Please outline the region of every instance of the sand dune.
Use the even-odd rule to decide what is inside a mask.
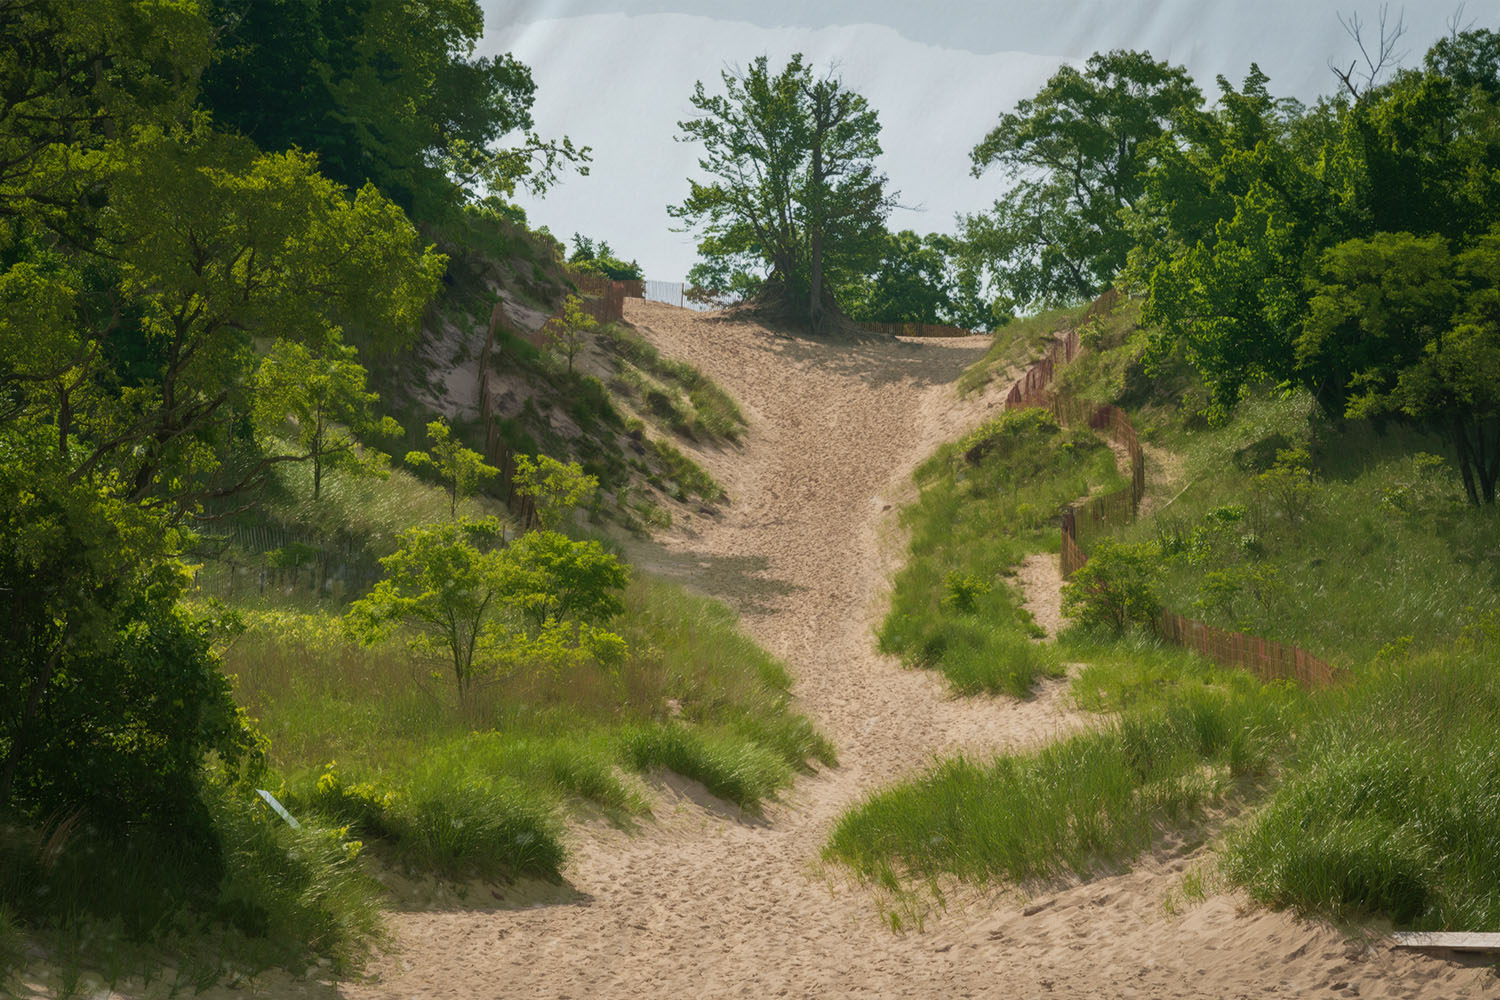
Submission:
[[[1067,703],[1065,682],[1052,682],[1030,701],[951,698],[936,673],[908,670],[873,650],[872,633],[902,551],[894,512],[910,494],[910,471],[935,446],[998,411],[1000,391],[959,403],[950,384],[987,347],[985,339],[835,344],[777,337],[750,323],[716,320],[666,306],[631,299],[626,315],[661,351],[699,366],[741,400],[752,425],[742,448],[699,455],[734,498],[718,519],[697,518],[653,544],[631,546],[634,561],[738,607],[750,633],[790,663],[802,708],[835,740],[843,763],[832,771],[803,779],[762,818],[746,818],[716,804],[688,781],[663,781],[655,819],[633,836],[601,825],[578,832],[564,888],[527,886],[436,898],[393,915],[396,946],[361,984],[261,983],[265,995],[385,997],[1040,997],[1481,996],[1495,981],[1488,971],[1352,943],[1336,928],[1254,908],[1237,895],[1218,895],[1192,907],[1166,905],[1186,871],[1209,860],[1206,851],[1165,848],[1127,873],[1023,899],[1014,891],[960,892],[918,932],[894,934],[882,921],[879,899],[818,864],[819,850],[840,813],[869,793],[951,751],[984,752],[1037,745],[1085,724]]]

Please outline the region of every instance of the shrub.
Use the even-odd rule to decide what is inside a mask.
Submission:
[[[1086,628],[1103,628],[1117,635],[1134,626],[1153,629],[1161,608],[1157,587],[1159,551],[1148,543],[1126,544],[1104,538],[1097,546],[1086,564],[1075,572],[1063,589],[1062,613]]]

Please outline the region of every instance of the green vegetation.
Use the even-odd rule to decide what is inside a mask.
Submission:
[[[1301,732],[1286,782],[1255,817],[1227,837],[1224,871],[1260,901],[1277,906],[1292,906],[1342,919],[1376,914],[1418,928],[1490,930],[1500,926],[1500,845],[1495,841],[1500,812],[1500,779],[1495,764],[1500,747],[1493,722],[1500,698],[1493,667],[1494,640],[1379,668],[1356,689],[1325,696]]]
[[[1056,548],[1056,516],[1062,506],[1095,490],[1121,484],[1113,454],[1091,431],[1064,431],[1042,410],[1017,410],[991,421],[960,441],[943,447],[916,472],[922,496],[902,517],[911,534],[910,560],[896,578],[891,609],[879,632],[880,647],[911,665],[941,669],[959,692],[1002,691],[1022,696],[1031,690],[1037,676],[1061,671],[1054,649],[1030,641],[1038,631],[1005,578],[1030,554]]]
[[[570,808],[598,809],[623,822],[647,809],[631,768],[680,767],[752,809],[832,749],[788,705],[787,678],[717,607],[628,576],[614,553],[547,530],[509,539],[497,503],[476,493],[490,469],[466,444],[475,429],[431,419],[416,345],[425,318],[466,331],[503,286],[551,308],[560,254],[498,196],[546,186],[587,151],[532,135],[530,71],[509,56],[474,57],[483,21],[473,0],[408,0],[395,4],[100,1],[0,5],[0,354],[0,614],[8,667],[0,676],[0,992],[39,944],[67,994],[85,972],[154,984],[164,966],[179,970],[169,993],[330,959],[337,975],[353,971],[382,932],[371,864],[402,862],[422,872],[558,875]],[[599,380],[545,368],[534,364],[586,434],[606,472],[628,468],[616,448],[624,423]],[[524,484],[551,527],[594,490],[594,476],[538,459]],[[704,427],[743,423],[731,403],[704,381],[689,386]],[[445,493],[386,463],[425,423],[431,448],[408,459],[442,481]],[[682,489],[719,489],[678,453],[669,464]],[[542,453],[517,422],[498,428],[516,452]],[[302,821],[290,826],[256,792],[273,789]],[[519,147],[495,142],[520,129]]]
[[[499,470],[485,463],[481,454],[466,447],[454,436],[447,420],[440,419],[427,424],[427,435],[429,450],[425,452],[411,451],[406,454],[404,462],[415,469],[428,471],[437,478],[449,495],[450,517],[456,519],[459,501],[472,495],[482,480],[498,475]]]
[[[938,232],[920,236],[912,230],[887,234],[879,259],[868,274],[851,276],[835,296],[849,317],[857,322],[949,324],[978,332],[1007,323],[1011,316],[998,300],[992,303],[984,300],[980,274],[958,240]]]
[[[323,815],[417,869],[460,875],[555,877],[565,852],[564,808],[600,810],[620,823],[648,812],[640,787],[617,772],[666,768],[703,782],[711,791],[752,810],[775,793],[801,768],[834,761],[832,747],[788,707],[789,680],[782,667],[736,630],[734,618],[723,607],[664,584],[635,580],[624,592],[620,612],[610,623],[624,646],[619,661],[491,673],[460,697],[451,683],[430,674],[390,646],[365,647],[348,637],[340,621],[323,613],[247,612],[248,629],[224,655],[237,695],[268,739],[272,770],[287,776],[283,790],[289,805],[307,815]]]
[[[716,383],[687,363],[663,357],[656,348],[624,327],[610,323],[602,329],[604,343],[616,354],[627,394],[639,397],[646,411],[666,420],[671,429],[689,436],[736,441],[747,422],[734,400]],[[687,393],[690,408],[683,405],[680,393]]]
[[[215,57],[203,73],[201,101],[221,127],[251,137],[266,150],[317,150],[325,175],[352,190],[371,182],[416,216],[429,220],[451,212],[479,188],[510,195],[518,185],[545,191],[567,166],[576,164],[585,173],[589,152],[565,139],[549,142],[536,135],[531,111],[536,92],[529,68],[508,54],[478,57],[472,54],[483,33],[483,17],[478,4],[443,0],[406,0],[399,4],[342,4],[321,0],[213,0],[203,13],[217,34]],[[499,147],[496,141],[513,133],[524,134],[519,146]]]
[[[1284,736],[1283,711],[1301,697],[1290,691],[1262,691],[1244,674],[1197,678],[1190,667],[1170,664],[1174,696],[1142,699],[1104,727],[1033,752],[999,757],[987,763],[961,758],[942,761],[925,775],[873,795],[840,820],[825,850],[825,857],[848,864],[857,874],[896,890],[907,879],[932,882],[945,875],[984,884],[1001,880],[1034,885],[1068,875],[1084,878],[1112,868],[1154,844],[1164,827],[1201,821],[1205,806],[1218,803],[1264,772]]]
[[[561,314],[549,319],[542,331],[557,351],[566,357],[568,374],[572,374],[575,357],[588,341],[590,333],[594,331],[598,324],[594,317],[584,311],[582,300],[576,295],[568,295],[564,302]]]
[[[1304,393],[1286,390],[1249,396],[1214,427],[1181,398],[1194,375],[1182,366],[1145,379],[1140,368],[1146,338],[1125,306],[1087,335],[1095,348],[1062,373],[1059,384],[1094,397],[1134,399],[1137,431],[1179,456],[1183,483],[1154,513],[1109,535],[1083,540],[1091,561],[1069,583],[1064,602],[1079,624],[1063,634],[1053,657],[1087,665],[1071,685],[1078,707],[1101,715],[1097,729],[1036,751],[981,760],[942,760],[929,773],[876,794],[845,816],[824,855],[919,905],[909,887],[951,879],[1046,888],[1060,879],[1115,871],[1174,831],[1190,844],[1217,837],[1224,873],[1268,904],[1338,917],[1382,916],[1409,927],[1474,929],[1500,926],[1491,836],[1499,736],[1487,724],[1500,684],[1482,664],[1500,632],[1500,583],[1483,555],[1496,547],[1494,519],[1466,502],[1459,475],[1428,450],[1438,442],[1415,431],[1334,422]],[[1150,628],[1156,604],[1218,624],[1304,645],[1350,669],[1347,685],[1309,694],[1285,682],[1265,683],[1158,646]],[[904,582],[945,552],[979,550],[976,540],[954,546],[923,527],[934,469],[988,437],[950,444],[923,469],[924,495],[912,512],[914,558],[899,581],[893,607],[901,607]],[[976,536],[1004,536],[1005,515],[985,512],[1002,498],[977,493],[944,510],[944,525],[973,525]],[[948,576],[939,615],[989,600],[985,569]],[[929,594],[940,578],[925,568]]]
[[[517,458],[513,481],[514,487],[519,494],[530,498],[534,507],[538,524],[543,530],[556,531],[561,529],[574,508],[592,501],[599,487],[597,479],[582,472],[580,467],[572,463],[562,463],[545,455],[533,457],[524,455]]]
[[[1065,305],[1095,296],[1112,283],[1135,243],[1124,219],[1134,218],[1151,169],[1162,152],[1157,140],[1168,134],[1182,108],[1199,106],[1203,97],[1185,70],[1153,59],[1149,53],[1120,50],[1094,54],[1082,69],[1063,65],[1034,97],[1020,101],[971,152],[976,174],[995,166],[1005,170],[1016,185],[988,211],[964,219],[964,255],[986,267],[1011,306],[1027,309]]]
[[[575,233],[572,238],[573,252],[568,258],[568,263],[580,271],[594,274],[616,281],[639,281],[645,277],[639,265],[635,260],[626,262],[615,256],[613,249],[608,242],[601,240],[596,242],[588,237]]]
[[[688,196],[668,213],[699,233],[700,263],[689,273],[689,283],[712,294],[744,297],[753,294],[817,332],[823,328],[836,288],[871,272],[889,238],[884,223],[894,202],[873,162],[880,154],[878,116],[862,96],[848,89],[831,72],[818,77],[799,52],[777,73],[762,55],[745,68],[722,71],[723,94],[710,95],[700,80],[690,100],[698,116],[678,123],[686,140],[700,143],[704,151],[699,164],[710,180],[691,181]]]
[[[1154,474],[1182,467],[1138,524],[1081,541],[1091,560],[1069,583],[1064,605],[1075,620],[1058,655],[1090,664],[1073,685],[1080,706],[1112,715],[1095,730],[1032,753],[940,763],[930,774],[875,796],[844,818],[826,853],[890,887],[909,879],[1035,882],[1111,869],[1156,841],[1169,827],[1199,827],[1211,802],[1228,807],[1220,854],[1225,874],[1264,902],[1342,918],[1378,916],[1409,926],[1474,930],[1500,928],[1495,826],[1500,739],[1491,721],[1500,684],[1486,664],[1500,617],[1494,482],[1500,477],[1500,333],[1494,177],[1497,34],[1457,28],[1428,52],[1421,68],[1387,71],[1385,50],[1363,82],[1341,73],[1346,92],[1310,107],[1273,97],[1255,65],[1239,90],[1220,79],[1218,105],[1207,110],[1182,71],[1133,52],[1096,55],[1084,71],[1062,70],[975,149],[976,165],[1004,164],[1023,180],[990,214],[969,219],[970,247],[1023,304],[1069,301],[1117,281],[1145,298],[1079,329],[1088,353],[1057,379],[1063,393],[1130,407]],[[1342,686],[1308,694],[1156,650],[1151,623],[1157,606],[1306,647],[1344,667]],[[945,580],[948,611],[981,606],[995,591],[983,566],[941,576],[947,540],[923,521],[927,493],[916,509],[912,568],[932,606]],[[962,497],[941,519],[985,537],[1004,536],[1015,512],[986,512],[990,497]]]

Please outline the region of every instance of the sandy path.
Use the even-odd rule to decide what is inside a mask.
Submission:
[[[1365,997],[1471,995],[1486,972],[1374,951],[1347,958],[1345,936],[1326,926],[1241,908],[1234,897],[1218,897],[1174,917],[1162,901],[1194,856],[1168,852],[1133,872],[1050,893],[1028,907],[1001,893],[961,895],[922,933],[896,935],[883,926],[871,893],[819,868],[818,854],[836,817],[864,794],[924,766],[937,752],[1031,746],[1076,726],[1057,681],[1032,700],[951,699],[932,672],[907,671],[872,649],[871,632],[900,553],[892,509],[910,496],[909,470],[934,447],[994,411],[1000,389],[960,405],[950,384],[986,347],[982,339],[836,346],[777,338],[750,324],[706,321],[680,309],[630,300],[626,315],[662,351],[698,365],[742,401],[753,427],[743,450],[704,457],[735,498],[720,520],[697,519],[653,546],[636,546],[631,558],[735,605],[751,633],[791,664],[802,708],[836,741],[841,767],[804,779],[760,821],[726,813],[682,781],[667,786],[655,820],[635,836],[599,826],[578,833],[564,889],[524,888],[392,915],[399,948],[375,965],[373,981],[337,986],[294,984],[304,995],[366,997],[917,997],[1357,995]]]

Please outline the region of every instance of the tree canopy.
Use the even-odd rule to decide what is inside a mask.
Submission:
[[[317,152],[324,175],[352,189],[371,182],[404,209],[427,221],[441,216],[465,198],[483,191],[511,194],[518,184],[544,191],[570,163],[587,171],[588,151],[566,139],[547,141],[535,132],[531,112],[536,90],[529,68],[508,54],[476,57],[473,53],[484,26],[478,0],[208,0],[208,13],[220,40],[203,78],[202,101],[221,126],[238,131],[269,152],[296,148]],[[500,139],[521,132],[520,142],[502,148]]]
[[[1222,79],[1216,108],[1182,113],[1171,142],[1162,143],[1129,219],[1134,246],[1125,279],[1148,290],[1144,317],[1156,330],[1152,353],[1158,360],[1177,352],[1199,370],[1220,408],[1231,407],[1249,385],[1265,381],[1306,385],[1334,418],[1386,415],[1407,419],[1450,438],[1471,501],[1494,502],[1500,424],[1486,380],[1493,371],[1492,262],[1500,205],[1500,138],[1495,33],[1462,30],[1432,47],[1422,68],[1398,70],[1389,79],[1310,107],[1271,97],[1264,74],[1254,67],[1238,91]]]
[[[830,308],[837,309],[836,290],[853,278],[864,275],[878,259],[887,235],[883,224],[895,200],[874,162],[880,151],[878,117],[866,100],[830,74],[818,75],[799,53],[779,72],[772,71],[765,57],[721,74],[723,92],[711,95],[700,80],[690,100],[699,116],[680,122],[681,140],[700,143],[705,153],[698,164],[709,178],[689,181],[689,195],[668,212],[699,236],[700,264],[690,273],[689,282],[714,294],[755,294],[820,329]]]
[[[1015,186],[987,212],[968,216],[963,223],[970,253],[989,267],[997,286],[1018,306],[1056,305],[1093,297],[1110,284],[1124,264],[1132,242],[1121,214],[1133,208],[1143,192],[1156,141],[1166,133],[1180,109],[1197,107],[1203,97],[1185,70],[1153,59],[1148,53],[1119,50],[1093,54],[1082,70],[1064,65],[1034,97],[1020,101],[1015,111],[1006,113],[971,153],[976,177],[992,167],[1004,170]]]

